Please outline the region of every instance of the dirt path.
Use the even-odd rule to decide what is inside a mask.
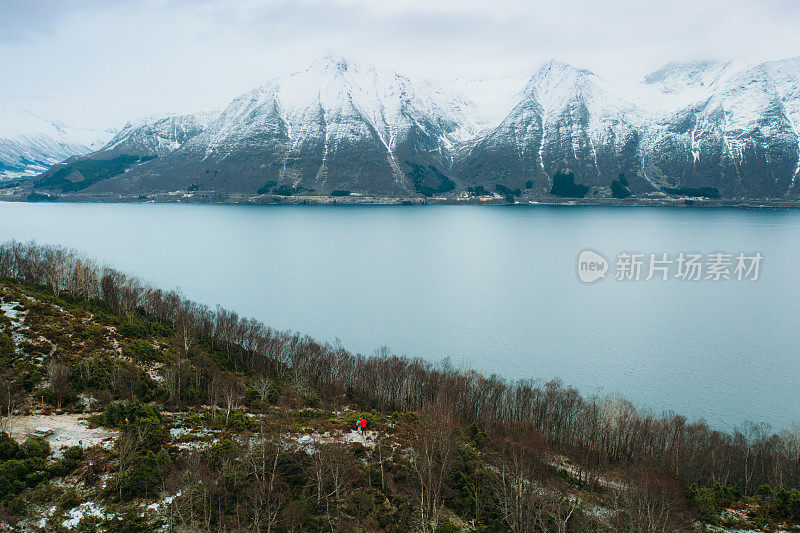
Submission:
[[[30,432],[36,427],[45,426],[53,429],[54,433],[46,438],[50,443],[55,455],[60,456],[64,449],[73,446],[80,445],[85,448],[96,445],[108,446],[117,433],[103,428],[90,429],[84,415],[72,414],[63,414],[59,415],[37,415],[12,417],[11,426],[11,436],[20,443],[30,436]]]

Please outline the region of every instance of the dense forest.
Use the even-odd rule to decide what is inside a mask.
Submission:
[[[368,357],[294,333],[283,332],[219,307],[212,309],[154,287],[62,248],[12,242],[0,245],[0,411],[6,432],[0,434],[0,501],[4,526],[31,530],[138,531],[150,530],[283,531],[687,531],[717,527],[792,528],[800,522],[800,429],[772,433],[766,425],[749,422],[729,433],[675,414],[654,416],[617,397],[584,396],[561,382],[513,381],[392,354],[386,348]],[[51,449],[52,439],[9,434],[24,416],[85,414],[91,427],[110,437],[104,442]],[[364,416],[368,431],[359,434],[354,422]]]

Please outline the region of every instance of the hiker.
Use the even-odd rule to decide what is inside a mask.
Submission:
[[[360,431],[361,427],[361,417],[359,417],[356,422],[356,426],[357,432]]]
[[[364,435],[365,437],[366,432],[367,422],[366,418],[361,418],[360,420],[360,424],[362,435]]]

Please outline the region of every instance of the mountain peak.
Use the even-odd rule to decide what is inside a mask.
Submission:
[[[564,78],[569,77],[573,78],[585,76],[596,76],[592,71],[583,68],[577,67],[569,63],[553,58],[539,67],[532,77],[537,78]]]
[[[343,72],[347,71],[352,62],[345,57],[341,55],[333,53],[329,53],[317,59],[309,66],[308,70],[313,70],[334,71]]]
[[[593,72],[556,59],[551,59],[540,67],[530,78],[523,92],[530,98],[534,98],[545,111],[560,110],[577,96],[583,99],[595,100],[599,94],[609,92],[604,82]]]
[[[534,92],[543,93],[579,88],[592,78],[599,79],[593,72],[556,59],[551,59],[542,65],[531,77],[524,92],[532,95]]]

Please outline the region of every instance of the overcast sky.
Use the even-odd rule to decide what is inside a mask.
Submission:
[[[573,0],[390,0],[253,0],[239,1],[176,0],[104,1],[74,0],[0,0],[0,105],[22,105],[50,117],[85,126],[118,127],[127,120],[151,114],[192,111],[224,104],[236,95],[277,76],[303,69],[317,57],[330,51],[389,67],[405,74],[448,81],[458,77],[488,78],[529,73],[551,56],[590,69],[610,81],[629,82],[671,60],[726,59],[757,61],[800,56],[800,0]]]

